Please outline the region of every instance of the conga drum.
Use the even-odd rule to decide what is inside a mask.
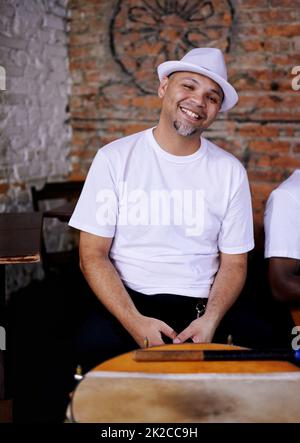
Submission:
[[[287,361],[136,361],[134,351],[111,359],[101,364],[88,373],[78,385],[73,395],[69,411],[72,421],[82,423],[205,423],[238,422],[251,423],[300,422],[300,371],[298,367]],[[156,350],[182,350],[241,349],[234,346],[213,344],[181,344],[179,345],[166,345],[145,350],[145,352]]]

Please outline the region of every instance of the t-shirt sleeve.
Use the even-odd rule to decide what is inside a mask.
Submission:
[[[103,237],[114,237],[117,217],[117,194],[113,176],[107,159],[101,151],[98,152],[94,159],[89,171],[81,194],[75,209],[70,220],[69,225],[80,230]]]
[[[242,167],[239,172],[239,185],[232,189],[232,193],[221,227],[218,239],[218,246],[220,251],[229,254],[235,254],[244,253],[254,248],[253,225],[253,215],[252,210],[251,197],[246,170]]]
[[[277,189],[272,192],[267,202],[264,219],[265,235],[265,257],[283,257],[300,259],[300,228],[299,224],[300,216],[300,204],[287,190],[281,189]]]

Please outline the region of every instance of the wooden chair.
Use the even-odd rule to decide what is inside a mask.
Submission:
[[[56,218],[60,220],[68,221],[68,217],[63,219],[54,213],[56,212],[49,210],[49,204],[52,200],[52,209],[55,200],[57,206],[67,202],[74,202],[74,206],[79,196],[83,186],[84,181],[72,181],[68,182],[58,182],[46,183],[43,188],[39,190],[34,187],[31,187],[31,192],[33,208],[36,211],[43,211],[43,219]],[[42,243],[42,248],[41,248],[43,267],[46,275],[54,271],[60,273],[68,266],[71,270],[71,266],[78,265],[79,260],[77,247],[70,250],[47,251],[46,242],[46,230],[44,225]]]

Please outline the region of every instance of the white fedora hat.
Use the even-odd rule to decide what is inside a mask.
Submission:
[[[238,96],[236,90],[227,82],[227,71],[224,58],[222,52],[216,48],[195,48],[187,53],[180,61],[168,61],[161,64],[157,67],[158,75],[160,80],[174,72],[183,71],[193,72],[201,74],[215,81],[222,89],[224,94],[224,98],[220,110],[222,112],[229,110],[238,102]]]

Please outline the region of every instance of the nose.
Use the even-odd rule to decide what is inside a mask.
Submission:
[[[191,101],[195,107],[200,108],[204,108],[206,107],[206,103],[204,95],[202,92],[195,92],[191,98]]]

